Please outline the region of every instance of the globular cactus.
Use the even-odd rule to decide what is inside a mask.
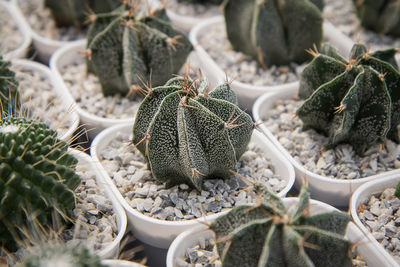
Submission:
[[[379,33],[397,36],[400,36],[400,5],[398,0],[353,0],[359,18],[363,27],[374,31]]]
[[[193,82],[185,78],[175,78],[168,81],[166,85],[152,89],[144,99],[137,112],[133,129],[133,142],[146,159],[154,177],[162,182],[166,182],[168,186],[182,183],[186,183],[200,190],[202,186],[203,179],[212,178],[227,178],[231,176],[232,170],[236,170],[237,161],[245,151],[250,140],[253,128],[253,122],[250,116],[236,106],[236,97],[229,84],[225,83],[208,92],[208,84],[204,81],[197,87]]]
[[[396,197],[400,199],[400,182],[399,182],[396,187],[395,194]]]
[[[192,51],[192,46],[185,34],[173,28],[164,9],[153,11],[134,10],[128,5],[107,14],[98,15],[90,27],[87,46],[89,55],[88,70],[93,73],[99,78],[104,95],[122,94],[135,96],[143,83],[159,86],[168,81],[173,75],[177,73],[185,62],[188,55]]]
[[[210,226],[211,230],[215,232],[218,252],[222,261],[222,267],[234,266],[255,267],[284,266],[288,267],[301,266],[307,267],[316,266],[351,266],[351,261],[347,255],[352,244],[343,236],[350,218],[348,214],[338,211],[323,212],[311,215],[309,213],[309,195],[305,186],[301,190],[297,206],[287,209],[281,199],[261,184],[254,184],[260,199],[260,204],[244,205],[233,208],[230,212],[217,218]]]
[[[49,8],[56,22],[57,26],[62,27],[71,26],[75,26],[79,28],[83,28],[84,24],[88,20],[88,16],[93,13],[102,13],[109,12],[121,5],[121,0],[45,0],[45,7]]]
[[[2,56],[0,56],[0,108],[1,114],[10,114],[8,115],[15,114],[19,110],[20,104],[20,96],[18,90],[19,84],[15,78],[15,73],[10,69],[11,63],[3,60]]]
[[[348,62],[340,56],[333,47],[326,46],[319,52],[314,53],[315,57],[302,73],[300,79],[299,96],[306,100],[297,111],[297,115],[303,122],[303,129],[312,128],[329,136],[329,140],[325,147],[329,149],[342,142],[351,144],[359,156],[372,145],[384,142],[386,136],[399,143],[399,137],[397,127],[400,121],[400,75],[395,58],[396,49],[380,50],[373,53],[368,51],[364,45],[356,44],[352,49],[350,58]]]
[[[75,172],[76,158],[67,153],[68,144],[56,138],[57,132],[48,128],[45,124],[22,118],[5,117],[0,122],[0,247],[5,247],[9,250],[16,250],[18,241],[23,240],[26,236],[26,231],[33,227],[48,229],[57,223],[61,226],[73,219],[73,210],[75,206],[75,198],[74,191],[80,183],[80,178]]]
[[[224,11],[227,35],[234,49],[251,56],[264,66],[289,64],[291,62],[301,63],[310,58],[305,50],[312,47],[315,43],[318,47],[322,40],[322,25],[323,19],[321,11],[317,6],[322,7],[322,1],[298,0],[273,0],[269,1],[261,0],[246,1],[238,0],[229,0],[224,3]]]

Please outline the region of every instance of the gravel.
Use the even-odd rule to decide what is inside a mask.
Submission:
[[[3,55],[17,49],[17,48],[21,46],[24,40],[24,36],[20,31],[15,20],[11,16],[7,9],[5,9],[1,4],[0,9],[0,55]]]
[[[100,157],[101,163],[116,185],[125,199],[132,207],[146,215],[159,219],[173,221],[187,219],[199,218],[203,216],[203,211],[207,215],[216,213],[240,204],[254,202],[254,193],[250,190],[241,190],[249,187],[246,183],[237,177],[233,177],[228,180],[214,179],[206,180],[203,185],[204,189],[200,192],[190,188],[185,183],[169,188],[153,178],[144,161],[139,151],[134,148],[128,136],[117,133],[114,138],[101,153]],[[239,173],[252,181],[256,179],[263,182],[275,192],[279,192],[287,185],[287,181],[275,174],[274,167],[255,144],[250,144],[249,149],[242,157],[238,164]]]
[[[361,156],[356,155],[351,145],[345,144],[338,145],[336,148],[325,151],[322,147],[329,140],[326,136],[317,133],[313,130],[302,131],[302,123],[300,119],[295,116],[295,112],[303,101],[296,99],[277,100],[273,109],[263,116],[263,121],[265,121],[265,125],[297,162],[310,171],[320,175],[337,179],[345,179],[350,180],[365,177],[400,168],[400,145],[396,144],[390,140],[386,140],[383,149],[378,145],[372,146]]]
[[[372,234],[379,243],[385,248],[388,253],[392,255],[395,260],[400,264],[400,200],[394,194],[396,188],[386,188],[383,192],[373,195],[358,207],[358,214],[359,218],[364,225]]]

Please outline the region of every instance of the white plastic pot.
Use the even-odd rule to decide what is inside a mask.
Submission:
[[[68,141],[72,136],[78,127],[79,123],[79,118],[78,114],[74,109],[75,104],[65,97],[66,93],[59,85],[60,84],[56,82],[53,74],[48,67],[42,64],[28,60],[20,59],[12,60],[12,64],[16,69],[27,70],[40,73],[49,80],[52,85],[53,89],[60,99],[64,109],[67,113],[68,118],[64,118],[66,122],[70,121],[71,123],[67,131],[61,136],[58,138],[64,141]]]
[[[215,86],[216,85],[224,82],[229,74],[224,72],[205,50],[201,45],[200,36],[211,28],[219,24],[224,24],[224,18],[221,16],[218,16],[205,20],[194,27],[190,33],[190,39],[195,48],[203,74],[209,79],[211,84]],[[240,106],[244,109],[251,110],[253,104],[256,98],[267,92],[282,91],[287,91],[298,87],[299,82],[294,82],[273,86],[258,86],[234,80],[232,83],[233,88],[237,94]],[[324,22],[323,27],[324,35],[324,39],[336,47],[342,54],[347,55],[350,51],[353,44],[349,39],[344,38],[343,34],[336,29],[333,25],[328,22]]]
[[[183,259],[187,249],[199,244],[199,239],[202,237],[207,240],[215,238],[214,234],[211,230],[207,230],[206,226],[202,225],[186,231],[178,236],[173,242],[168,250],[167,259],[167,267],[180,267],[176,262],[176,259]],[[357,244],[357,249],[360,255],[367,263],[369,267],[396,266],[394,265],[385,265],[386,262],[384,256],[374,249],[375,248],[363,234],[351,221],[348,226],[345,234],[349,240]],[[335,208],[327,204],[315,200],[311,200],[310,205],[310,212],[314,213],[326,211],[335,210]],[[297,204],[298,200],[297,198],[286,198],[282,200],[289,206]]]
[[[168,248],[170,244],[177,235],[189,228],[199,224],[199,221],[204,221],[205,218],[179,221],[168,221],[156,219],[145,215],[130,206],[121,194],[106,171],[101,165],[100,158],[101,153],[118,133],[129,135],[132,129],[132,124],[125,124],[112,127],[100,133],[92,143],[91,150],[91,155],[97,165],[97,169],[104,178],[114,194],[127,212],[129,223],[136,237],[143,242],[155,247],[162,248]],[[286,195],[294,183],[294,170],[287,160],[277,152],[273,145],[267,140],[263,134],[255,131],[251,141],[257,143],[271,161],[275,167],[275,172],[283,178],[287,180],[287,185],[278,195],[282,197]],[[205,220],[211,220],[223,213],[217,213],[217,214],[206,216]]]
[[[352,197],[350,205],[350,209],[353,220],[357,226],[361,229],[371,242],[371,245],[375,247],[374,249],[385,257],[385,266],[400,266],[393,258],[384,248],[373,236],[370,231],[366,228],[360,220],[357,211],[359,206],[369,200],[369,198],[373,195],[382,193],[384,190],[390,187],[395,187],[400,181],[400,175],[392,175],[388,177],[384,178],[377,179],[364,184],[357,189],[354,193]]]
[[[10,15],[10,16],[15,22],[20,32],[23,36],[23,41],[20,46],[16,49],[9,52],[3,55],[3,59],[5,60],[9,60],[18,58],[22,58],[26,57],[27,54],[31,43],[31,38],[29,32],[29,27],[26,23],[19,11],[13,4],[5,2],[6,1],[0,1],[0,7],[6,9]],[[8,40],[2,40],[2,42],[6,42]]]
[[[190,16],[187,16],[176,13],[173,11],[169,9],[167,9],[167,14],[171,21],[174,27],[185,32],[190,32],[190,30],[208,18],[202,18]]]
[[[146,266],[138,263],[137,263],[129,261],[123,260],[114,259],[110,260],[104,260],[101,262],[109,267],[144,267]]]
[[[295,184],[296,188],[300,188],[304,181],[308,181],[310,191],[312,198],[325,202],[337,207],[348,207],[350,197],[357,188],[363,184],[372,180],[376,180],[388,175],[397,173],[400,174],[400,170],[394,170],[362,178],[354,179],[350,180],[336,179],[331,178],[314,173],[304,168],[304,166],[297,162],[285,148],[281,145],[277,139],[268,129],[264,124],[258,125],[264,133],[272,142],[276,147],[288,160],[294,167],[296,174],[296,180]],[[277,100],[284,99],[288,99],[294,97],[297,93],[297,88],[293,88],[290,90],[272,93],[267,93],[257,99],[253,108],[253,115],[256,122],[261,122],[265,116],[272,109]]]

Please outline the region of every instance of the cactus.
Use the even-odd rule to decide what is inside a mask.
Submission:
[[[76,26],[81,29],[87,20],[87,16],[92,13],[102,13],[109,12],[116,8],[121,4],[121,0],[45,0],[45,7],[49,8],[56,22],[57,26],[62,27],[72,26]]]
[[[143,101],[137,112],[133,129],[133,142],[146,159],[154,177],[162,182],[166,182],[168,186],[182,183],[186,183],[200,190],[204,179],[211,178],[227,178],[231,176],[231,171],[236,169],[237,161],[247,148],[254,126],[251,117],[236,106],[236,97],[229,84],[225,83],[215,88],[212,92],[208,93],[208,84],[204,81],[197,87],[193,82],[186,78],[173,78],[163,86],[152,89]]]
[[[300,79],[299,97],[306,99],[296,113],[302,121],[304,129],[313,128],[329,136],[329,140],[325,147],[329,149],[343,142],[350,143],[358,154],[362,155],[364,151],[372,145],[378,143],[383,143],[386,137],[399,142],[397,126],[400,121],[400,74],[394,56],[397,51],[395,49],[381,50],[371,53],[361,44],[355,44],[352,49],[349,62],[342,58],[334,48],[328,46],[323,48],[320,53],[315,52],[315,57],[302,73]]]
[[[121,8],[110,13],[97,16],[90,27],[88,37],[88,49],[89,53],[88,70],[98,76],[104,95],[122,94],[136,96],[139,88],[144,82],[156,86],[162,85],[170,79],[172,75],[177,73],[184,63],[188,55],[192,51],[192,46],[186,35],[172,27],[164,9],[157,10],[146,16],[141,10],[135,11],[128,6],[125,8]]]
[[[9,114],[7,115],[15,114],[19,110],[20,104],[20,98],[18,90],[19,85],[15,78],[15,73],[10,69],[11,63],[7,61],[3,61],[2,56],[0,56],[0,108],[1,114]]]
[[[26,231],[35,226],[48,229],[54,224],[68,223],[73,217],[73,210],[75,206],[75,199],[74,190],[80,183],[80,177],[74,172],[77,161],[74,156],[67,153],[67,144],[57,139],[57,132],[48,128],[45,124],[22,118],[6,117],[0,121],[0,229],[0,247],[4,246],[10,250],[16,250],[18,243],[26,237]]]
[[[399,182],[396,187],[395,194],[396,197],[400,199],[400,182]]]
[[[215,232],[218,252],[222,261],[222,266],[241,266],[245,267],[262,266],[351,266],[351,261],[347,255],[351,246],[350,242],[342,236],[351,217],[347,214],[339,211],[332,211],[309,215],[309,195],[305,186],[301,189],[297,206],[287,209],[281,199],[258,182],[255,186],[260,198],[259,204],[237,206],[228,213],[219,217],[210,225],[210,229]]]
[[[400,6],[398,0],[353,0],[359,18],[363,27],[374,31],[380,33],[396,36],[400,36]]]
[[[317,5],[322,8],[322,1],[298,0],[272,0],[268,1],[260,0],[247,1],[235,0],[229,0],[224,3],[224,11],[227,34],[229,40],[235,50],[240,51],[258,60],[260,64],[264,66],[273,65],[283,65],[292,62],[302,63],[310,58],[305,50],[312,47],[315,43],[318,47],[322,40],[322,26],[323,18],[320,10]]]

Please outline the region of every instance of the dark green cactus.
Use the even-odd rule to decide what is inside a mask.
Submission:
[[[397,36],[400,36],[400,5],[398,0],[353,0],[359,18],[363,27],[374,31],[380,33]]]
[[[185,62],[188,55],[192,51],[192,46],[185,34],[173,28],[166,14],[165,9],[157,10],[148,15],[144,15],[140,10],[135,12],[127,8],[122,7],[110,13],[99,15],[90,26],[87,45],[90,58],[88,65],[89,71],[97,75],[101,83],[104,95],[111,95],[119,93],[123,95],[136,95],[137,90],[145,83],[155,86],[162,85],[170,79],[172,75],[177,73]]]
[[[334,48],[328,46],[323,48],[320,53],[316,52],[315,57],[310,64],[306,67],[301,75],[300,81],[299,96],[306,100],[297,111],[297,115],[303,122],[303,129],[313,128],[326,134],[329,138],[326,148],[331,148],[342,142],[351,144],[355,150],[360,155],[373,144],[383,143],[386,137],[399,142],[397,126],[400,122],[400,74],[395,59],[396,49],[381,50],[371,53],[362,44],[355,44],[352,49],[349,62],[342,58]]]
[[[280,266],[292,267],[297,266],[329,266],[333,267],[342,266],[352,266],[348,254],[352,243],[343,237],[350,218],[348,214],[338,211],[332,211],[309,215],[309,195],[305,186],[301,190],[297,206],[287,209],[281,199],[262,185],[255,183],[255,187],[258,192],[261,202],[260,204],[244,205],[233,208],[230,212],[217,218],[210,227],[216,234],[217,249],[221,259],[223,267],[233,266],[250,267],[257,266],[261,267]]]
[[[223,84],[215,88],[212,92],[208,93],[208,84],[204,81],[197,88],[189,79],[179,78],[173,78],[166,85],[155,88],[146,96],[137,112],[133,129],[133,142],[146,159],[154,177],[168,185],[187,183],[201,190],[203,179],[212,178],[227,178],[231,176],[231,171],[236,169],[237,161],[245,151],[250,140],[253,128],[253,123],[251,117],[236,106],[236,97],[229,84]]]
[[[76,26],[82,28],[85,23],[88,19],[88,16],[93,13],[102,13],[109,12],[121,5],[121,0],[45,0],[45,7],[50,9],[54,18],[56,22],[57,26],[61,27],[72,26]]]
[[[18,112],[20,105],[20,96],[18,90],[19,84],[15,78],[15,73],[10,69],[11,63],[7,61],[3,61],[2,55],[0,58],[0,110],[2,115],[6,114],[10,115]]]
[[[396,197],[400,199],[400,182],[399,182],[396,187],[395,194]]]
[[[73,210],[75,206],[75,199],[74,190],[80,183],[80,177],[74,172],[77,161],[74,156],[67,153],[67,144],[56,138],[57,132],[48,128],[45,124],[22,118],[5,117],[0,122],[0,247],[4,246],[10,250],[15,250],[17,246],[16,242],[25,238],[23,232],[37,226],[48,230],[55,223],[69,222],[73,216]],[[57,221],[53,220],[57,217]]]
[[[229,0],[224,3],[224,11],[227,34],[229,40],[235,50],[240,51],[258,60],[261,65],[283,65],[292,62],[302,63],[311,57],[304,50],[311,48],[314,44],[319,47],[322,40],[322,25],[323,19],[321,11],[316,5],[322,7],[322,1],[298,0],[269,0],[271,1],[257,0],[246,1],[238,0]]]

